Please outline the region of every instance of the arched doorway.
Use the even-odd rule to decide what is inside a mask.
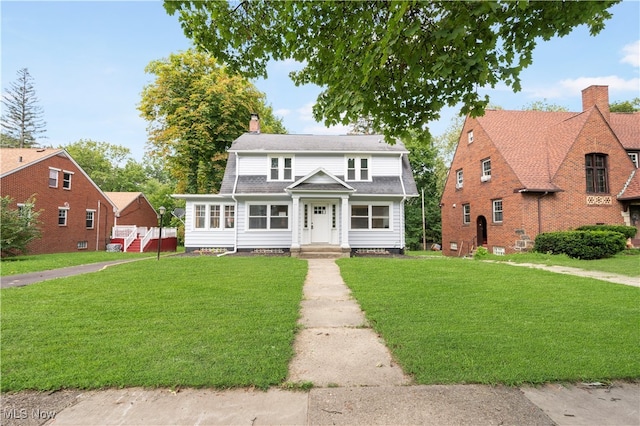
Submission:
[[[478,216],[477,221],[477,245],[479,246],[483,246],[487,244],[487,222],[485,217],[481,215],[482,216]]]

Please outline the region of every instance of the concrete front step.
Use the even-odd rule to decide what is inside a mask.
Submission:
[[[306,246],[302,246],[299,251],[291,251],[291,256],[307,259],[334,259],[344,257],[350,257],[350,249],[343,249],[339,246],[325,245],[308,245]]]

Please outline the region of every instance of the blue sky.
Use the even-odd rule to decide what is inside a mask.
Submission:
[[[144,68],[149,62],[189,48],[192,43],[183,34],[176,16],[167,16],[160,1],[116,1],[104,2],[82,1],[58,2],[9,1],[1,0],[0,4],[1,22],[1,76],[3,92],[16,77],[18,69],[29,68],[47,125],[45,145],[61,146],[85,138],[128,147],[137,161],[143,158],[147,138],[146,124],[136,109],[143,87],[152,81],[152,76],[144,73]],[[491,103],[507,109],[519,109],[538,99],[564,106],[573,111],[581,111],[581,90],[593,84],[609,85],[610,101],[629,100],[640,96],[640,1],[625,1],[610,9],[614,16],[598,36],[592,38],[585,27],[579,27],[566,37],[538,43],[531,66],[522,73],[522,92],[515,93],[503,86],[483,91],[491,95]],[[346,127],[328,128],[312,119],[311,106],[321,89],[315,86],[296,87],[288,78],[288,72],[300,65],[292,62],[270,64],[268,79],[255,82],[291,133],[330,134],[344,134]],[[446,130],[459,108],[443,109],[441,120],[430,124],[431,133],[437,137]]]

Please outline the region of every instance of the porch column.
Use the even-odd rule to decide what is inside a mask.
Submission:
[[[299,223],[300,221],[300,211],[299,207],[300,203],[300,195],[292,195],[293,205],[291,217],[292,235],[291,251],[300,251]]]
[[[341,248],[345,250],[350,250],[349,237],[349,228],[350,218],[349,207],[348,203],[349,199],[348,195],[344,195],[340,198],[342,199],[341,210]]]

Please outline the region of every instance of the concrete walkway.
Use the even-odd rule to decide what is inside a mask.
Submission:
[[[277,424],[306,425],[402,425],[406,424],[471,425],[640,425],[640,383],[616,382],[607,386],[596,384],[511,388],[502,386],[460,385],[415,386],[394,362],[383,341],[367,325],[364,315],[340,276],[338,267],[333,260],[311,259],[304,289],[300,322],[302,327],[295,341],[296,355],[290,365],[288,382],[298,383],[313,382],[314,388],[309,392],[272,389],[266,392],[249,389],[219,391],[210,389],[184,389],[180,390],[131,388],[81,392],[65,390],[52,393],[24,392],[2,396],[2,424],[27,426],[40,424],[57,425],[254,425]]]

